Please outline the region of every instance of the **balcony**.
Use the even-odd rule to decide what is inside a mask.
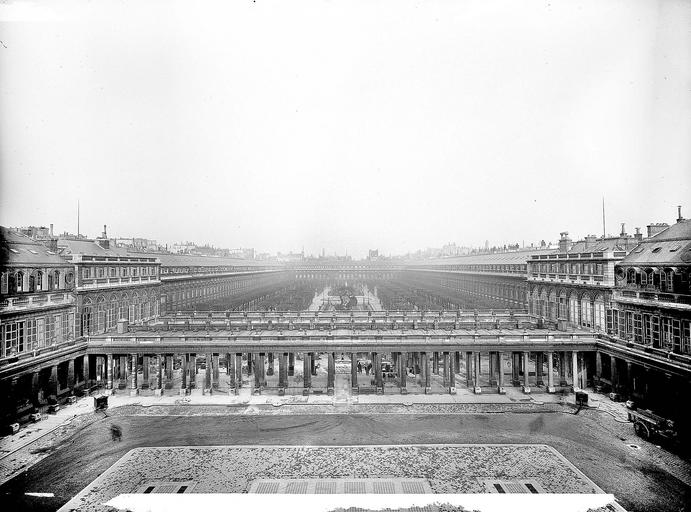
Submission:
[[[74,296],[70,293],[55,293],[51,294],[40,294],[18,297],[11,297],[0,302],[0,311],[4,312],[15,311],[28,310],[46,307],[51,307],[57,305],[70,304],[74,304]]]

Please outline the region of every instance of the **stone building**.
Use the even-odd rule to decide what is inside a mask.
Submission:
[[[160,261],[154,256],[143,253],[129,253],[123,248],[111,248],[108,240],[105,236],[95,240],[58,240],[59,254],[73,265],[75,276],[74,286],[78,335],[84,336],[116,330],[118,319],[126,319],[132,324],[139,324],[158,317],[160,306]]]
[[[612,293],[615,285],[614,274],[615,264],[623,260],[642,238],[638,232],[635,236],[626,235],[622,225],[622,232],[618,237],[600,238],[590,235],[583,240],[573,244],[567,233],[562,231],[558,249],[550,252],[531,256],[527,270],[528,292],[528,308],[529,312],[554,325],[561,323],[562,328],[567,326],[574,327],[591,328],[600,331],[606,331],[606,312],[611,306]]]

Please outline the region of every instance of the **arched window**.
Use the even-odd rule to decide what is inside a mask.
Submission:
[[[43,288],[43,272],[41,271],[37,271],[36,274],[36,289],[38,290],[42,290]]]
[[[106,317],[106,329],[109,330],[116,326],[116,315],[118,307],[116,295],[111,295],[107,310]]]
[[[93,333],[94,326],[93,325],[93,313],[92,302],[90,298],[88,298],[84,301],[82,309],[81,328],[81,335],[85,336]]]
[[[60,272],[56,270],[53,274],[53,285],[52,289],[59,289],[59,282]]]
[[[581,326],[586,327],[593,327],[593,306],[590,300],[590,296],[586,294],[582,297],[581,302]]]
[[[35,276],[34,274],[30,274],[29,277],[29,287],[28,291],[31,293],[35,292],[36,290],[36,281]]]
[[[20,271],[18,271],[15,276],[16,282],[16,290],[17,292],[21,292],[25,291],[24,288],[24,273]]]
[[[569,297],[569,323],[575,326],[581,325],[580,324],[579,310],[578,303],[578,298],[575,293],[571,293]]]
[[[606,319],[605,306],[604,299],[602,295],[598,295],[594,302],[594,312],[593,324],[595,329],[600,331],[604,331],[606,327]]]
[[[97,332],[101,333],[105,331],[106,327],[106,303],[105,299],[102,295],[98,300],[97,313]]]

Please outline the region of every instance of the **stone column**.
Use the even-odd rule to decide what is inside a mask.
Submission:
[[[334,352],[328,352],[327,382],[327,393],[330,397],[334,394],[335,380],[335,369]]]
[[[520,367],[520,353],[516,352],[512,352],[512,386],[520,386],[520,377],[519,373]]]
[[[295,354],[291,351],[288,356],[288,376],[294,376],[294,374]]]
[[[278,392],[279,396],[283,396],[288,384],[287,379],[288,353],[279,353],[279,387]]]
[[[448,389],[450,394],[456,394],[455,378],[456,368],[455,364],[458,358],[458,352],[454,352],[454,357],[449,357],[449,387]]]
[[[488,361],[489,365],[489,383],[490,387],[494,387],[498,385],[497,383],[497,379],[496,372],[497,374],[496,364],[497,360],[496,359],[495,352],[489,352],[489,357]]]
[[[317,375],[316,366],[316,360],[319,356],[319,352],[314,352],[310,353],[310,371],[312,376],[316,376]]]
[[[456,351],[454,353],[454,365],[453,365],[455,372],[459,373],[460,369],[460,365],[461,361],[460,352]]]
[[[473,356],[472,352],[466,352],[466,384],[468,388],[474,388],[473,360]]]
[[[595,354],[595,368],[596,366],[595,373],[595,383],[596,385],[600,385],[602,374],[602,356],[600,351],[596,351]]]
[[[236,385],[238,389],[242,388],[243,384],[242,371],[242,353],[235,353],[235,365]]]
[[[547,366],[548,364],[547,373],[547,389],[548,393],[554,393],[555,391],[554,383],[553,364],[553,352],[549,351],[547,354]]]
[[[173,355],[166,355],[165,361],[166,379],[167,381],[172,383],[174,376],[174,362]]]
[[[212,358],[211,353],[205,353],[205,364],[204,387],[204,393],[211,389],[212,385]]]
[[[526,394],[530,394],[531,390],[529,380],[529,372],[530,352],[524,352],[523,355],[524,380],[523,387],[523,392]]]
[[[572,387],[574,392],[580,390],[579,381],[578,374],[579,376],[578,369],[578,351],[572,351],[572,356],[571,360],[572,366]]]
[[[354,394],[359,391],[357,372],[357,364],[358,362],[357,353],[353,352],[351,355],[351,392]]]
[[[189,355],[185,353],[181,355],[181,381],[180,394],[186,393],[188,381],[188,375]]]
[[[443,366],[442,380],[442,384],[445,388],[449,388],[449,360],[451,359],[448,352],[442,352],[443,362],[444,368]]]
[[[544,353],[539,351],[536,355],[536,386],[543,386],[544,384],[543,377]]]
[[[626,362],[627,370],[627,387],[626,391],[627,397],[630,397],[634,391],[634,385],[632,367],[632,362],[628,361]],[[673,388],[670,387],[669,390],[671,391]]]
[[[86,354],[83,356],[82,373],[85,387],[87,388],[87,393],[90,386],[90,373],[89,356],[90,355]]]
[[[615,356],[610,355],[610,378],[612,387],[612,391],[617,392],[619,387],[619,381]]]
[[[586,389],[588,380],[587,373],[587,368],[585,356],[585,353],[582,352],[579,354],[580,362],[581,388],[582,389]]]
[[[247,375],[250,376],[254,370],[254,357],[253,353],[248,352],[247,355]]]
[[[381,353],[374,353],[375,384],[376,388],[376,394],[384,394],[384,388],[382,375],[381,360]]]
[[[189,368],[189,388],[192,389],[196,388],[196,354],[190,354],[189,365],[188,370]]]
[[[261,394],[262,378],[259,369],[259,353],[255,354],[250,354],[248,361],[252,360],[254,379],[253,394]]]
[[[504,383],[504,379],[503,356],[503,352],[496,352],[497,364],[497,385],[499,394],[505,394]]]
[[[48,396],[55,396],[57,399],[58,393],[58,366],[56,365],[51,366],[51,371],[50,376],[48,382]]]
[[[105,384],[106,389],[111,390],[113,387],[113,354],[107,354],[104,361],[105,366],[106,380],[106,386]],[[69,383],[69,377],[68,379],[68,385]]]
[[[158,394],[161,394],[163,386],[163,368],[164,364],[163,359],[163,355],[158,353],[157,358],[157,375],[156,390]]]
[[[310,353],[306,352],[303,355],[303,395],[308,395],[310,391],[311,387],[311,357]]]
[[[128,369],[127,356],[122,355],[119,357],[119,361],[120,373],[119,378],[122,384],[126,387],[128,376]]]
[[[399,380],[399,385],[401,394],[407,394],[407,353],[401,352],[399,355],[399,364],[398,368]]]
[[[274,375],[274,353],[272,353],[274,352],[268,353],[268,368],[265,375],[272,376]]]
[[[234,391],[235,388],[235,380],[236,376],[235,363],[235,355],[231,353],[226,354],[226,358],[227,374],[229,378],[229,388]]]
[[[566,375],[566,359],[565,352],[561,351],[558,353],[559,361],[559,372],[560,386],[567,386]]]
[[[144,355],[142,359],[143,363],[143,381],[141,384],[142,389],[148,389],[149,387],[149,372],[150,368],[149,366],[150,362],[149,360],[149,356],[145,355]]]
[[[481,361],[480,358],[480,354],[481,353],[477,352],[473,354],[474,370],[474,393],[479,394],[481,393],[480,378],[480,365]]]
[[[73,358],[68,361],[67,374],[67,386],[71,393],[73,391],[75,383],[75,362]],[[110,385],[107,389],[112,389],[112,377],[111,380]],[[110,355],[111,359],[111,367],[112,365],[112,355]]]
[[[433,352],[432,367],[432,372],[436,375],[440,374],[439,373],[439,353],[437,352]]]
[[[422,365],[421,367],[422,371],[422,379],[424,388],[426,393],[431,393],[430,370],[430,365],[429,356],[427,352],[423,352],[421,355]]]
[[[130,396],[134,396],[138,394],[138,386],[137,377],[138,379],[137,370],[138,358],[137,354],[131,354],[130,359]]]
[[[212,356],[213,367],[212,370],[212,388],[217,390],[219,387],[219,380],[220,376],[219,365],[219,356],[216,352]]]

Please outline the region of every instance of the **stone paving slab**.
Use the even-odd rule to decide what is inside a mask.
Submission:
[[[425,479],[434,494],[487,493],[486,480],[535,480],[545,493],[598,494],[604,492],[556,450],[546,445],[504,444],[460,445],[325,446],[232,446],[135,448],[129,452],[61,508],[60,512],[76,511],[95,512],[107,510],[103,503],[121,494],[136,492],[151,482],[195,481],[192,493],[247,493],[256,479],[345,479],[350,478]]]

